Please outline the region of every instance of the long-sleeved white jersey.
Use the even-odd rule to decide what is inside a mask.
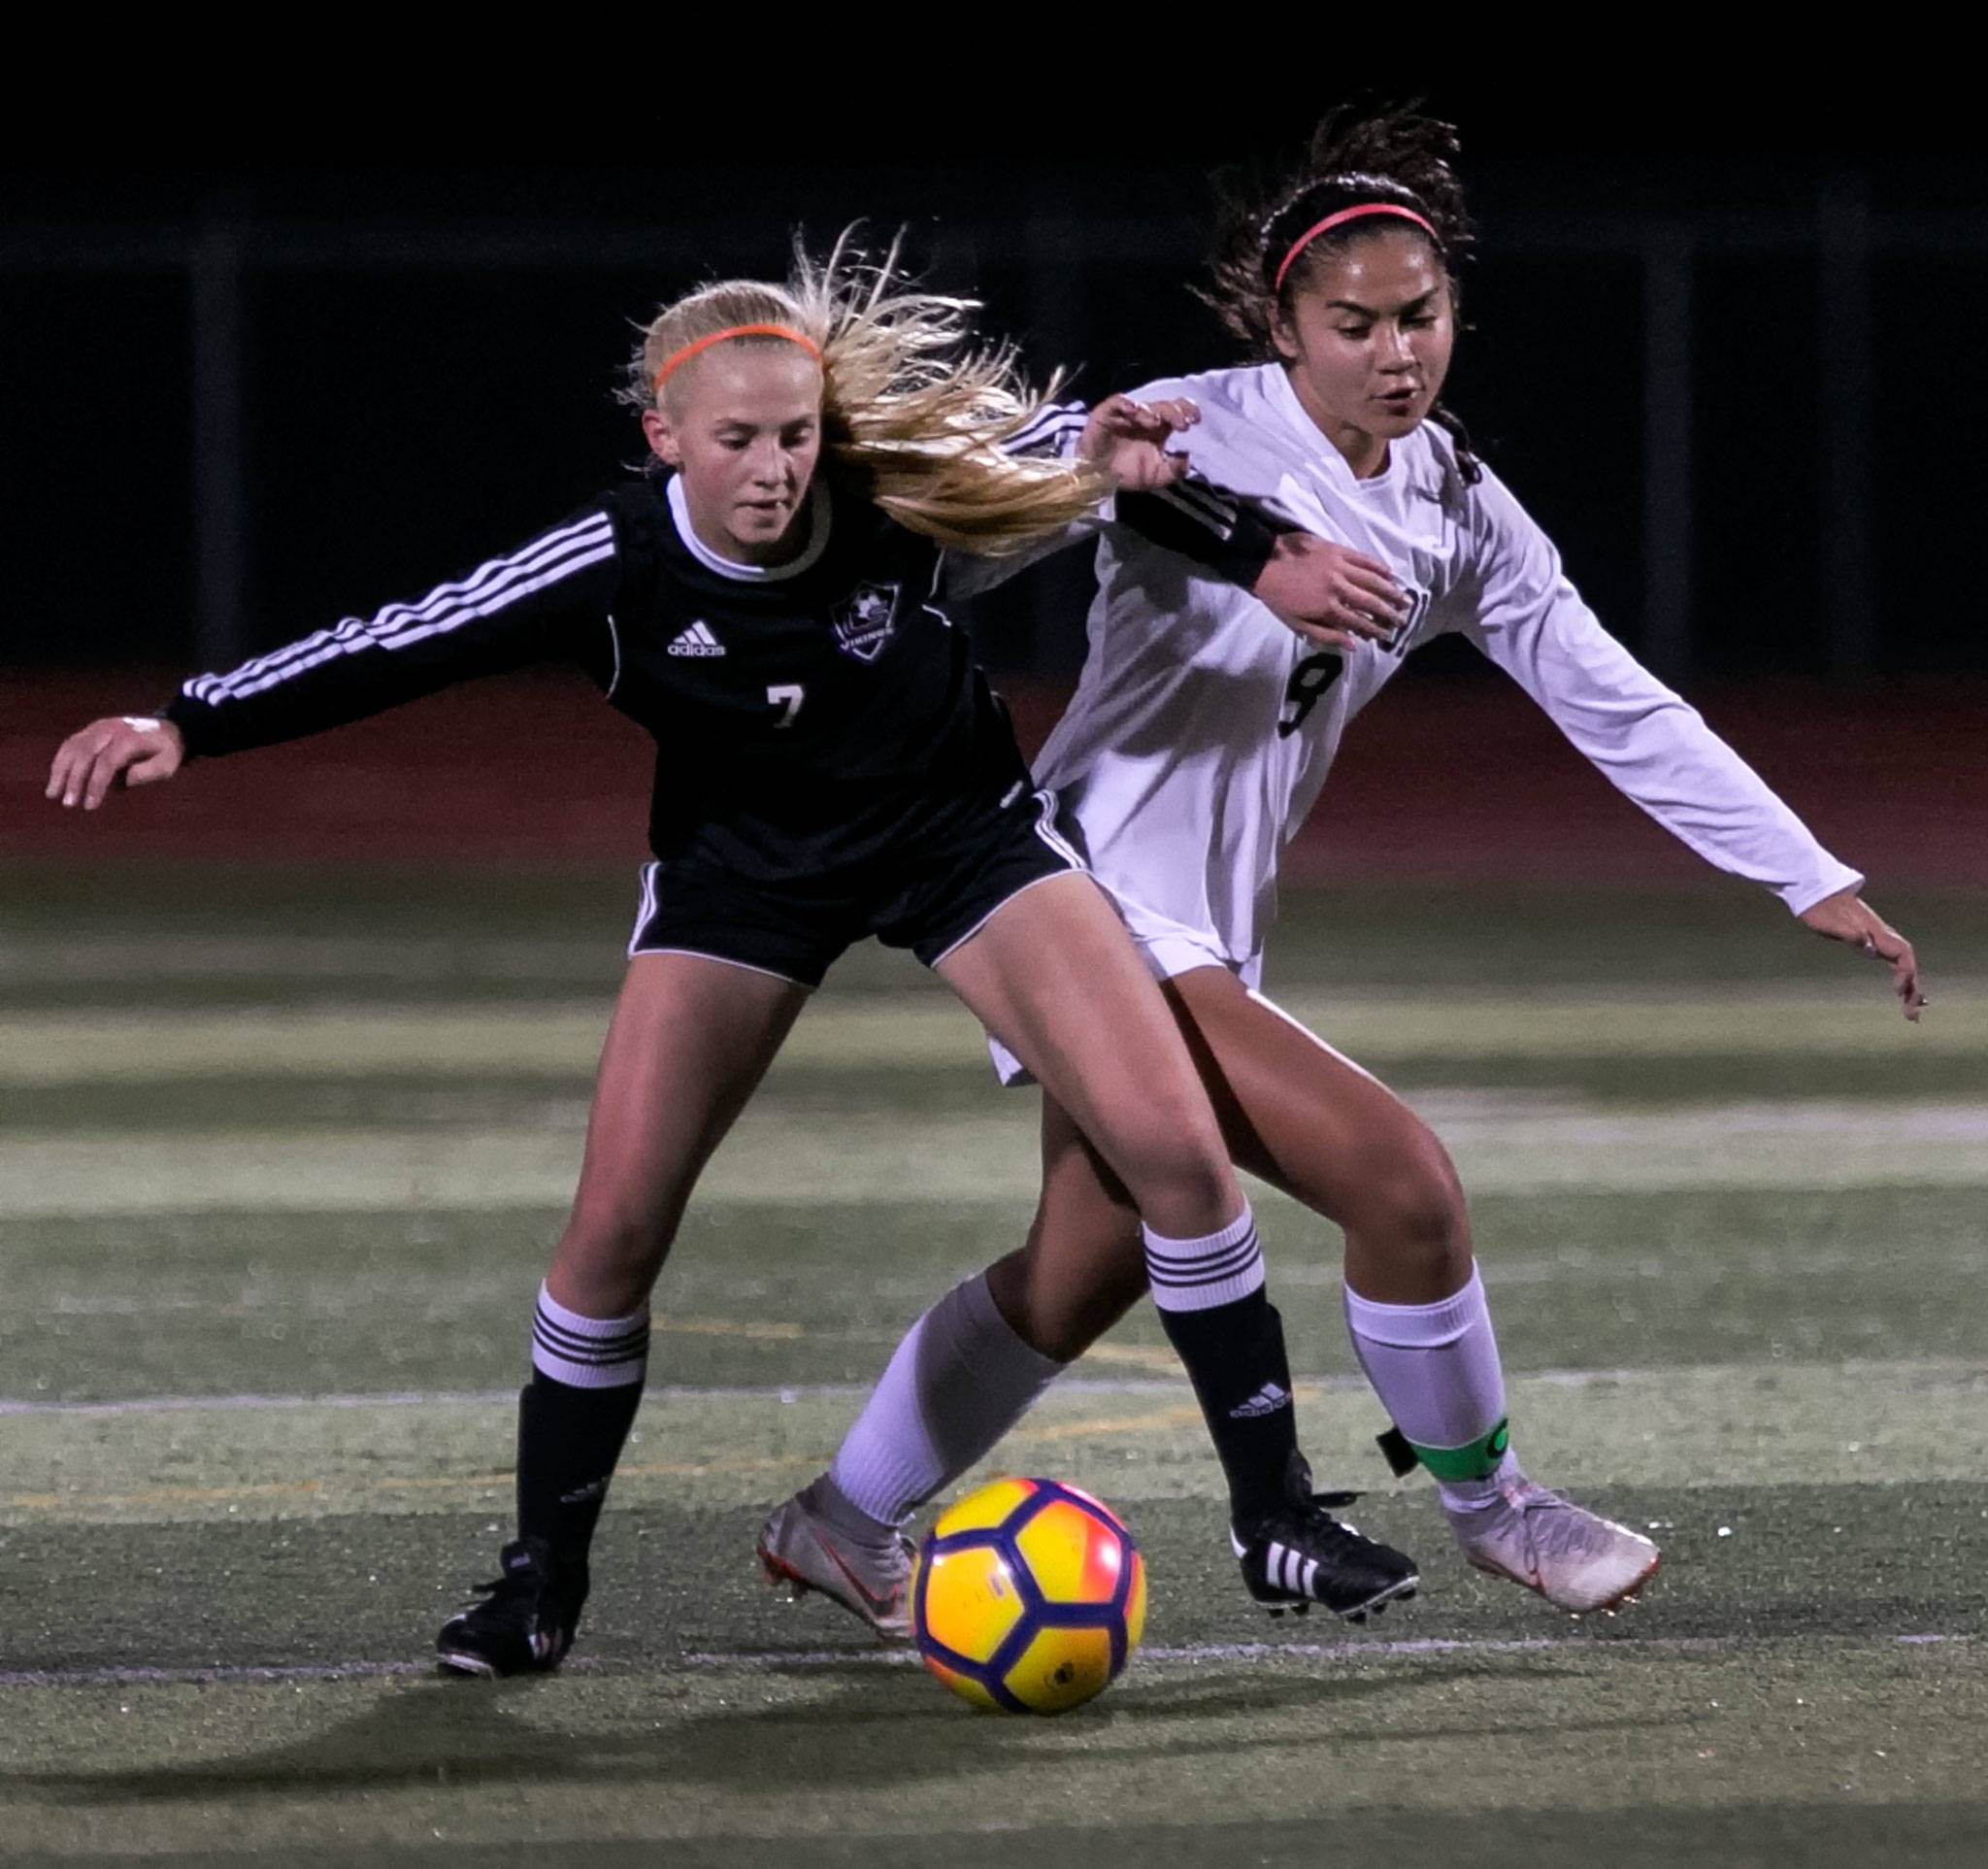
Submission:
[[[1709,862],[1771,887],[1795,914],[1863,878],[1834,857],[1692,708],[1638,664],[1604,629],[1568,581],[1552,544],[1491,472],[1465,484],[1448,435],[1431,422],[1392,446],[1386,471],[1362,482],[1305,414],[1281,367],[1268,364],[1159,381],[1134,392],[1139,400],[1190,396],[1202,419],[1184,438],[1199,476],[1272,507],[1302,527],[1385,562],[1414,608],[1393,640],[1335,655],[1296,636],[1250,595],[1118,524],[1101,539],[1087,659],[1076,695],[1035,763],[1037,781],[1055,789],[1081,824],[1091,862],[1160,977],[1215,961],[1254,984],[1275,905],[1278,852],[1313,806],[1348,722],[1395,672],[1407,651],[1443,632],[1459,632],[1518,682],[1580,751],[1627,796]]]

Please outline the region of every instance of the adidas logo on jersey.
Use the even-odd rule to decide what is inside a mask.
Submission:
[[[700,619],[692,623],[668,645],[667,652],[674,656],[723,656],[726,652],[725,648],[716,638],[707,623]]]
[[[1254,1395],[1228,1411],[1231,1419],[1252,1418],[1264,1417],[1289,1407],[1292,1400],[1289,1392],[1276,1382],[1268,1382]]]

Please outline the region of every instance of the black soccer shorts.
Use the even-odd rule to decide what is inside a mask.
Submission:
[[[628,954],[681,952],[716,958],[815,988],[839,955],[867,935],[911,951],[929,968],[968,939],[1011,896],[1046,878],[1087,869],[1075,819],[1062,812],[1055,794],[1017,781],[1006,793],[953,813],[911,848],[844,871],[778,883],[749,880],[697,856],[651,861],[641,870],[641,902]]]

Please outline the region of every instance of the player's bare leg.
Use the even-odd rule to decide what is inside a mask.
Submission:
[[[1226,969],[1212,966],[1175,976],[1164,987],[1220,1119],[1232,1159],[1342,1228],[1347,1283],[1380,1303],[1430,1304],[1460,1290],[1473,1271],[1469,1220],[1460,1182],[1439,1139],[1386,1086],[1248,988]]]
[[[1483,1288],[1474,1267],[1462,1191],[1445,1151],[1422,1122],[1383,1086],[1221,968],[1185,973],[1166,984],[1237,1161],[1340,1224],[1345,1235],[1345,1309],[1356,1352],[1412,1455],[1436,1477],[1447,1518],[1469,1562],[1538,1590],[1556,1606],[1575,1612],[1611,1607],[1637,1592],[1659,1566],[1659,1552],[1648,1539],[1570,1503],[1527,1479],[1509,1449],[1503,1376]]]
[[[1075,1360],[1146,1295],[1147,1279],[1138,1210],[1124,1185],[1059,1103],[1044,1096],[1041,1123],[1041,1191],[1025,1246],[987,1268],[988,1290],[1003,1316],[1026,1342],[1060,1364]]]
[[[520,1396],[517,1476],[518,1537],[502,1553],[503,1574],[482,1602],[448,1620],[437,1641],[444,1664],[462,1673],[506,1674],[554,1666],[566,1652],[588,1588],[587,1552],[611,1478],[644,1390],[648,1332],[648,1299],[696,1179],[764,1074],[808,997],[804,986],[697,954],[642,954],[630,962],[602,1053],[579,1188],[534,1317],[532,1378]]]
[[[1209,968],[1179,976],[1162,985],[1235,1162],[1342,1227],[1348,1283],[1379,1302],[1435,1303],[1462,1288],[1473,1270],[1467,1211],[1456,1176],[1438,1139],[1387,1087],[1248,991],[1224,969]],[[1032,1345],[1065,1361],[1077,1355],[1130,1309],[1145,1289],[1136,1206],[1122,1184],[1061,1105],[1047,1098],[1043,1113],[1043,1192],[1026,1246],[990,1268],[988,1280],[1004,1315]]]
[[[547,1288],[559,1303],[590,1317],[613,1316],[645,1303],[666,1256],[696,1179],[764,1076],[809,997],[808,988],[755,970],[701,955],[660,952],[632,958],[605,1042],[589,1117],[584,1156],[571,1215],[547,1272]]]
[[[1008,899],[974,936],[940,960],[937,970],[981,1020],[1069,1112],[1129,1189],[1145,1223],[1162,1235],[1183,1239],[1212,1234],[1235,1221],[1245,1207],[1209,1101],[1172,1018],[1109,902],[1088,876],[1073,874],[1046,880]]]

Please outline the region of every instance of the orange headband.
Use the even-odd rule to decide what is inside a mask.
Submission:
[[[1294,261],[1309,243],[1327,230],[1351,219],[1378,215],[1402,217],[1422,228],[1441,247],[1441,241],[1430,221],[1409,208],[1390,203],[1366,203],[1345,208],[1326,217],[1308,229],[1293,242],[1276,270],[1273,284],[1273,291],[1280,290],[1284,279]]]
[[[801,346],[818,364],[821,360],[821,350],[812,339],[798,329],[779,323],[746,323],[727,327],[686,344],[672,353],[655,372],[652,379],[652,394],[658,392],[663,382],[672,372],[703,350],[721,342],[747,336],[768,336],[781,338]]]

